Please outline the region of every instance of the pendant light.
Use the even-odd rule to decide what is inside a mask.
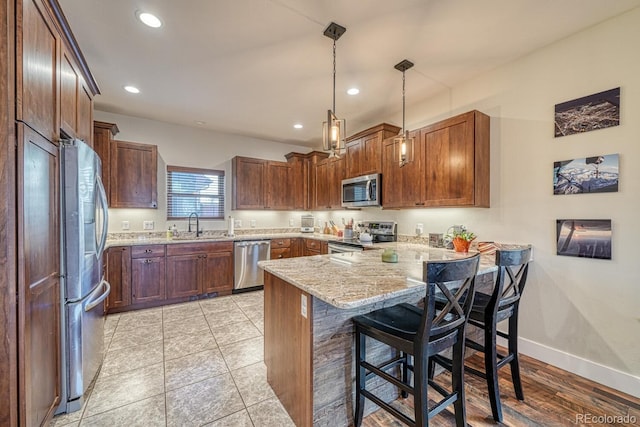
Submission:
[[[331,153],[329,157],[339,157],[341,151],[345,149],[346,129],[346,120],[338,118],[335,113],[336,76],[336,42],[347,29],[333,22],[324,30],[324,35],[333,39],[333,100],[332,109],[327,112],[327,121],[323,122],[323,150]]]
[[[394,68],[402,72],[402,132],[401,136],[394,138],[395,151],[395,159],[399,165],[401,167],[413,161],[414,157],[414,138],[409,138],[409,132],[405,126],[405,71],[409,69],[415,64],[406,59],[394,66]]]

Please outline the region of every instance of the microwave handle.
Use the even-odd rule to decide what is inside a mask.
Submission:
[[[367,197],[366,200],[368,201],[372,200],[372,196],[371,192],[372,188],[372,180],[367,180],[366,187],[366,193]]]

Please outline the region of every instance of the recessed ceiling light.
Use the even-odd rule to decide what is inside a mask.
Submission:
[[[135,94],[138,94],[140,91],[137,87],[129,85],[128,86],[124,86],[124,88],[127,92]]]
[[[159,28],[162,24],[161,20],[153,14],[145,12],[138,12],[137,15],[138,19],[143,23],[148,26],[154,28]]]
[[[196,123],[196,124],[201,126],[206,124],[206,122],[201,120],[198,120],[194,122]]]
[[[299,124],[294,124],[293,128],[294,127],[296,129],[302,129],[303,127],[303,125],[298,123]]]
[[[358,88],[351,88],[347,90],[347,93],[350,95],[356,95],[360,92]]]

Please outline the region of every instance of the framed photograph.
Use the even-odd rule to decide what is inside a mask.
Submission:
[[[590,193],[618,192],[619,166],[619,154],[610,154],[576,159],[558,161],[554,162],[553,191],[555,195]]]
[[[557,219],[557,255],[603,259],[611,259],[611,219]]]
[[[620,87],[594,94],[555,105],[555,137],[559,137],[578,133],[587,132],[619,125],[620,109]]]

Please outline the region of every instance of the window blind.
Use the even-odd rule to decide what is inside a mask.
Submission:
[[[191,213],[197,213],[201,219],[224,219],[224,171],[182,167],[178,166],[167,166],[167,219],[187,219]]]

